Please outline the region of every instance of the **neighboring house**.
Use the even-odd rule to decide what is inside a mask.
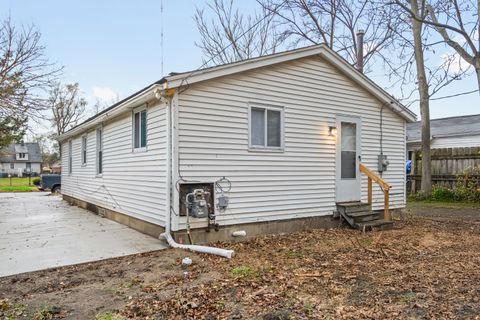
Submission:
[[[39,175],[41,172],[41,168],[42,158],[40,148],[38,143],[23,143],[19,144],[12,144],[0,150],[0,172],[3,176],[10,175],[21,176],[27,173],[31,173],[33,175]]]
[[[467,147],[480,147],[480,114],[476,115],[472,115],[443,118],[430,120],[431,149]],[[407,150],[409,153],[409,159],[411,159],[411,152],[417,150],[421,150],[421,121],[410,123],[407,126]]]
[[[441,186],[451,188],[455,188],[457,183],[458,175],[463,173],[466,170],[475,166],[480,166],[480,114],[476,115],[472,115],[443,118],[430,120],[431,152],[431,162],[432,182],[434,186]],[[413,193],[419,191],[421,183],[421,122],[407,123],[407,159],[411,161],[411,169],[409,191]]]
[[[405,204],[405,147],[406,123],[414,121],[416,116],[326,46],[319,45],[191,72],[170,75],[117,103],[59,137],[62,150],[62,192],[65,199],[157,237],[168,223],[176,238],[184,242],[188,219],[198,242],[231,238],[232,231],[245,230],[248,235],[293,231],[311,227],[332,226],[331,218],[339,202],[367,200],[367,179],[359,170],[360,161],[374,171],[378,169],[378,156],[383,152],[390,162],[382,177],[392,186],[389,202],[391,208],[403,208]],[[185,212],[186,196],[195,189],[208,190],[213,197],[203,194],[209,206],[209,217],[187,219]],[[373,198],[373,209],[383,209],[385,199],[382,192],[375,184]],[[205,232],[208,226],[217,227],[218,232]],[[205,213],[198,205],[192,215]]]

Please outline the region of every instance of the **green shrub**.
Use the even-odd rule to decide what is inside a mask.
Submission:
[[[36,186],[39,186],[40,184],[40,178],[38,177],[36,177],[32,179],[32,184]]]
[[[455,193],[455,200],[460,201],[464,201],[475,202],[480,201],[480,165],[475,166],[467,168],[462,174],[457,177]]]
[[[480,164],[466,169],[463,173],[458,175],[456,180],[455,189],[450,189],[439,186],[434,186],[430,197],[428,197],[421,191],[409,196],[409,200],[418,201],[445,201],[468,202],[480,202]]]
[[[420,190],[413,194],[410,194],[409,196],[409,200],[416,201],[422,201],[427,200],[430,198],[421,190]]]
[[[453,190],[443,187],[437,187],[437,186],[433,188],[431,196],[432,200],[441,201],[451,201],[455,200],[455,193]]]

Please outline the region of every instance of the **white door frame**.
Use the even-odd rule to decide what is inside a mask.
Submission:
[[[335,183],[336,191],[336,203],[340,202],[361,201],[361,174],[359,169],[359,165],[361,160],[361,144],[362,122],[360,117],[356,116],[336,115],[337,138],[336,141],[336,173],[335,175],[336,179]],[[355,165],[356,167],[355,178],[341,179],[341,167],[342,127],[342,122],[352,123],[356,123],[356,144]]]

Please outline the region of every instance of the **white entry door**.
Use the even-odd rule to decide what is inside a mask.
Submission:
[[[336,168],[336,203],[341,202],[360,201],[361,197],[361,178],[359,169],[359,165],[361,158],[361,120],[359,117],[337,116]]]

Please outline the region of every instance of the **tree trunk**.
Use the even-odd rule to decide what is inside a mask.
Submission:
[[[414,42],[414,51],[416,64],[417,74],[418,88],[420,100],[420,109],[422,129],[421,133],[422,145],[422,172],[421,189],[426,196],[430,196],[432,191],[431,174],[431,165],[430,142],[430,125],[429,102],[429,89],[426,76],[423,51],[422,35],[423,23],[412,18],[412,27]],[[418,2],[417,0],[412,0],[410,1],[412,11],[415,15],[420,16]]]
[[[477,82],[479,93],[480,96],[480,57],[478,58],[477,58],[475,70],[477,78]]]

